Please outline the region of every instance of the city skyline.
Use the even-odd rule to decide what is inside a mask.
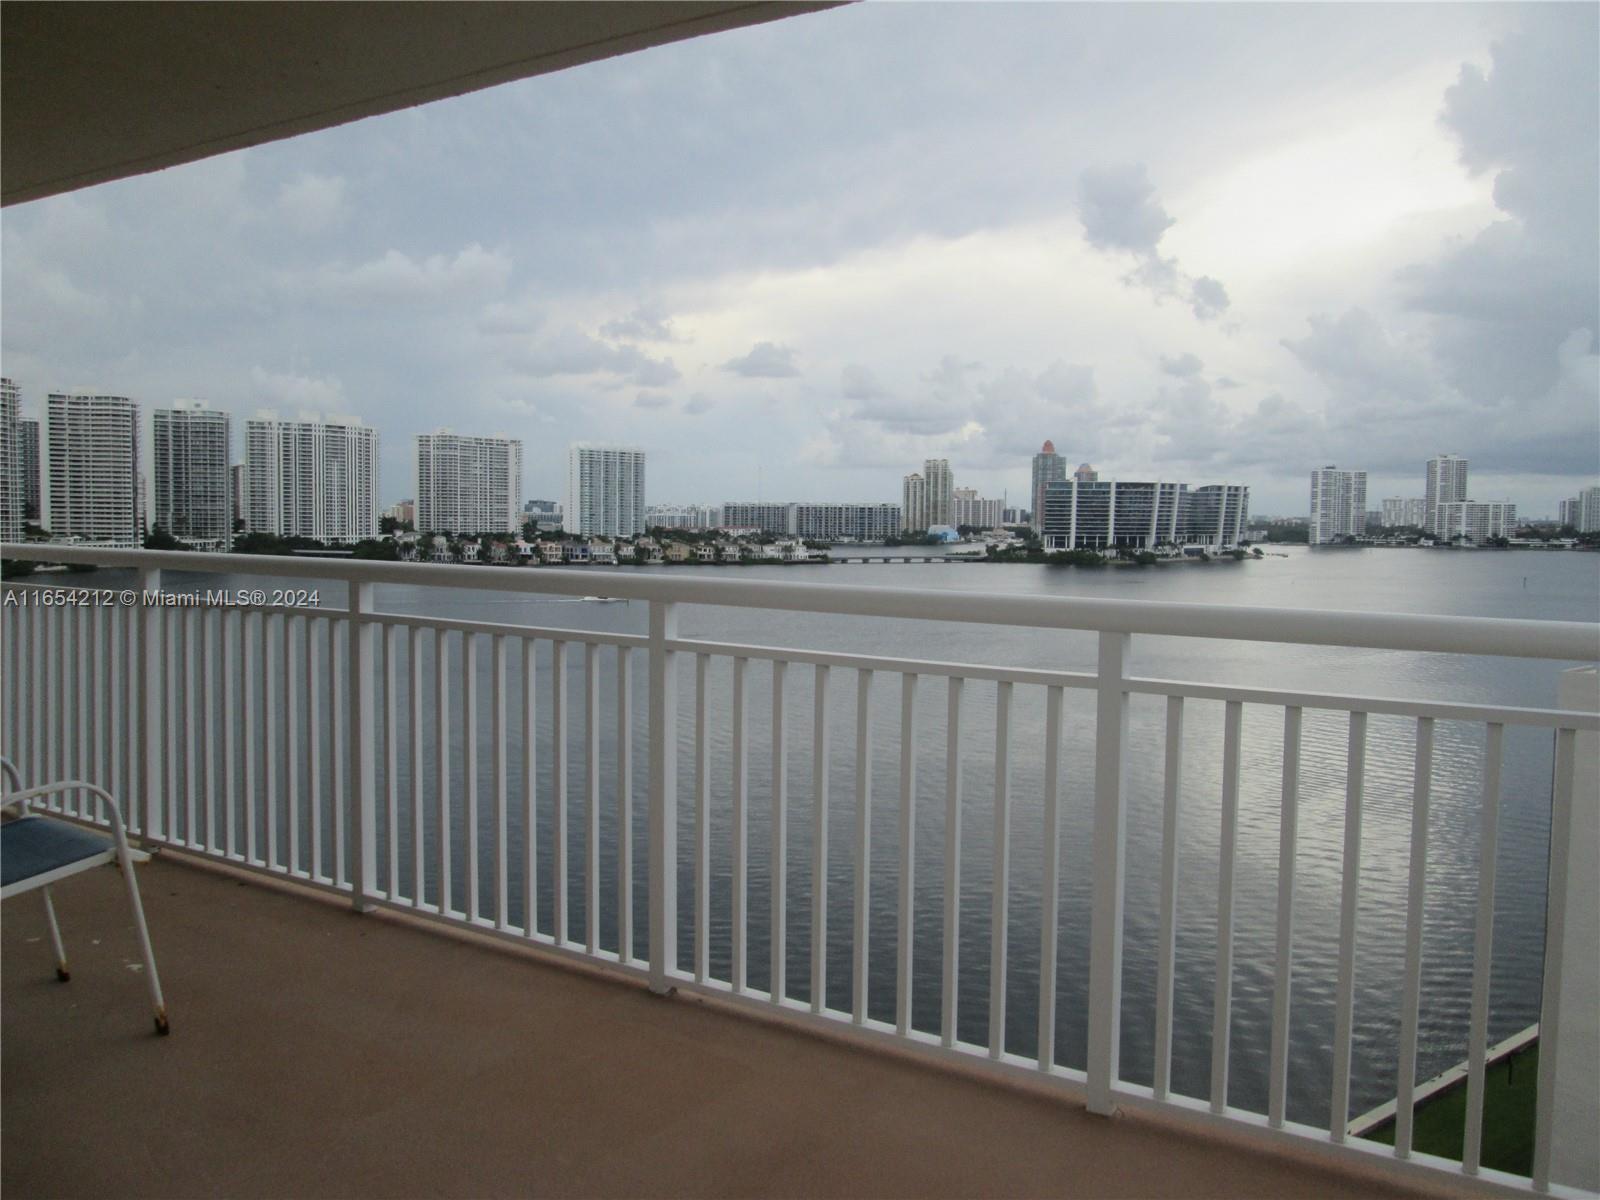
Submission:
[[[732,496],[837,496],[891,502],[908,464],[944,457],[980,492],[1027,508],[1029,458],[1043,440],[1117,478],[1248,478],[1259,511],[1299,511],[1305,470],[1365,458],[1375,496],[1410,488],[1409,446],[1445,447],[1480,462],[1476,492],[1545,516],[1597,475],[1595,11],[1591,6],[1229,7],[1224,6],[853,7],[684,43],[6,210],[3,355],[32,412],[43,394],[85,382],[153,407],[193,394],[242,420],[257,406],[353,413],[381,432],[383,503],[402,498],[412,434],[441,424],[518,436],[528,449],[527,491],[558,490],[567,442],[621,437],[651,448],[654,494],[690,503]],[[969,69],[973,61],[1007,61],[1005,78]]]

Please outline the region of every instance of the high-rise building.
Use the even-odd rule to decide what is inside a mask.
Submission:
[[[999,499],[987,499],[979,497],[975,488],[959,488],[953,490],[951,523],[959,527],[964,526],[982,529],[992,529],[1002,525],[1003,501]]]
[[[275,413],[264,411],[246,423],[246,488],[250,531],[348,544],[377,535],[377,432],[353,417],[308,418],[294,421],[280,420]]]
[[[652,505],[647,507],[645,517],[647,528],[710,529],[724,525],[724,507],[720,505],[692,505]]]
[[[584,443],[574,443],[569,450],[568,492],[564,508],[564,524],[567,532],[585,535],[631,536],[643,533],[645,528],[646,453],[638,447]]]
[[[795,536],[796,506],[791,503],[769,502],[739,502],[729,501],[722,504],[722,526],[731,529],[757,529],[764,533],[785,536]]]
[[[1066,477],[1065,458],[1055,451],[1053,441],[1046,439],[1040,452],[1032,458],[1032,483],[1030,493],[1033,517],[1033,525],[1036,530],[1042,529],[1044,502],[1044,488],[1048,483],[1064,481]]]
[[[1043,539],[1045,550],[1091,549],[1095,550],[1146,549],[1180,542],[1180,517],[1187,485],[1157,481],[1082,481],[1071,479],[1046,485],[1044,501]]]
[[[795,505],[794,534],[802,538],[825,541],[848,539],[865,542],[880,542],[901,531],[902,515],[900,506],[888,503],[802,503]]]
[[[442,430],[416,436],[416,505],[417,527],[420,531],[463,534],[517,532],[522,528],[522,442],[502,434],[487,436],[461,436]]]
[[[1099,478],[1097,470],[1089,463],[1085,462],[1080,464],[1073,474],[1073,478],[1079,482],[1097,482]]]
[[[1436,532],[1439,505],[1468,500],[1468,460],[1452,454],[1442,454],[1426,462],[1424,528],[1429,532]]]
[[[948,460],[942,459],[925,460],[923,473],[926,485],[927,523],[923,528],[953,524],[953,476]]]
[[[1312,545],[1336,543],[1347,537],[1361,536],[1365,532],[1367,475],[1365,471],[1340,470],[1331,465],[1311,472],[1309,541]]]
[[[1179,532],[1183,544],[1222,547],[1236,546],[1246,538],[1249,515],[1249,488],[1243,485],[1220,484],[1202,486],[1180,492]]]
[[[139,407],[127,397],[74,393],[49,394],[46,412],[47,524],[52,534],[93,544],[128,548],[139,546],[142,500],[139,470]]]
[[[1507,502],[1478,502],[1467,500],[1441,504],[1437,511],[1435,537],[1441,541],[1460,540],[1480,545],[1491,538],[1507,537],[1514,531],[1516,523],[1516,504]]]
[[[230,479],[230,487],[235,523],[247,520],[246,487],[246,469],[244,463],[238,462],[231,465],[229,469]]]
[[[15,542],[21,539],[25,497],[25,485],[21,463],[19,422],[20,390],[12,380],[0,377],[0,541]]]
[[[927,484],[923,475],[914,472],[903,478],[902,522],[903,532],[917,532],[926,530],[930,524],[929,516]]]
[[[1387,498],[1382,501],[1381,524],[1385,527],[1424,527],[1427,504],[1425,498]]]
[[[23,493],[23,515],[25,520],[37,522],[41,515],[41,441],[40,424],[39,420],[22,418],[18,422],[18,468],[22,479]]]
[[[231,461],[231,415],[194,400],[177,400],[171,408],[155,409],[152,415],[152,443],[154,498],[152,523],[196,550],[226,551],[232,547],[234,509]]]
[[[1561,526],[1571,526],[1581,533],[1600,531],[1600,486],[1592,486],[1583,489],[1573,498],[1559,502],[1558,521]]]
[[[414,500],[402,500],[384,510],[382,516],[394,521],[415,527],[416,505]]]

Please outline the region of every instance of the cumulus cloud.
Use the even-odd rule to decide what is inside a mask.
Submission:
[[[627,315],[607,322],[601,326],[600,333],[605,337],[613,340],[659,342],[671,342],[677,340],[670,321],[660,309],[653,305],[647,304],[637,307]]]
[[[800,372],[794,362],[794,351],[790,347],[769,342],[759,342],[754,345],[748,354],[731,359],[722,364],[722,370],[748,378],[782,378],[798,376]]]
[[[1158,200],[1144,163],[1087,168],[1080,176],[1080,214],[1086,238],[1092,246],[1104,250],[1126,250],[1142,255],[1153,255],[1163,235],[1175,222]]]
[[[1495,203],[1504,215],[1468,240],[1449,245],[1439,257],[1401,272],[1401,280],[1412,308],[1438,317],[1434,351],[1450,382],[1480,403],[1526,403],[1541,398],[1559,401],[1560,346],[1576,331],[1600,332],[1600,293],[1595,268],[1600,259],[1600,111],[1593,100],[1600,89],[1600,66],[1593,49],[1600,36],[1600,10],[1591,5],[1529,6],[1517,10],[1521,27],[1492,44],[1488,69],[1467,63],[1445,96],[1440,121],[1457,141],[1462,165],[1473,175],[1493,174]]]
[[[533,343],[511,350],[507,355],[508,365],[517,372],[538,378],[605,375],[615,376],[642,387],[655,388],[677,381],[682,375],[672,360],[653,358],[631,345],[613,345],[576,330],[565,329]]]
[[[1208,321],[1226,312],[1231,301],[1223,284],[1208,276],[1191,277],[1181,270],[1175,257],[1162,256],[1159,247],[1164,233],[1176,223],[1160,202],[1143,163],[1085,168],[1079,178],[1079,215],[1087,242],[1099,251],[1133,254],[1135,262],[1123,282],[1148,290],[1159,300],[1170,297],[1188,305],[1198,320]]]
[[[251,386],[263,407],[281,409],[285,417],[302,411],[328,414],[344,413],[348,407],[344,385],[338,378],[307,375],[293,371],[271,372],[258,365],[252,368],[250,374]]]

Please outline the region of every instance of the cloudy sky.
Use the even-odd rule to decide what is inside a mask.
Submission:
[[[528,497],[560,496],[569,441],[619,439],[648,448],[650,502],[792,499],[899,500],[900,477],[931,455],[951,458],[957,482],[1025,502],[1029,458],[1043,440],[1115,477],[1248,482],[1257,513],[1305,513],[1309,469],[1329,463],[1371,471],[1369,498],[1421,494],[1423,459],[1442,450],[1471,456],[1474,499],[1514,499],[1532,516],[1600,477],[1600,6],[1562,5],[859,5],[662,48],[12,209],[0,220],[4,372],[22,384],[26,412],[48,391],[90,386],[155,405],[200,396],[243,417],[260,408],[356,414],[381,429],[383,501],[410,496],[417,431],[508,432],[524,439]]]

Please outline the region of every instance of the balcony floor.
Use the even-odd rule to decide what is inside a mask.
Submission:
[[[1419,1194],[1372,1177],[1177,1131],[1150,1117],[1093,1118],[1078,1105],[739,1017],[691,1000],[658,1001],[637,986],[475,944],[388,914],[357,916],[338,903],[186,863],[169,852],[139,872],[174,1028],[171,1038],[153,1036],[120,882],[110,868],[66,882],[55,894],[75,978],[56,983],[40,900],[23,895],[5,905],[3,928],[3,1124],[0,1189],[7,1196],[360,1196],[636,1195],[1109,1196],[1392,1196]]]

